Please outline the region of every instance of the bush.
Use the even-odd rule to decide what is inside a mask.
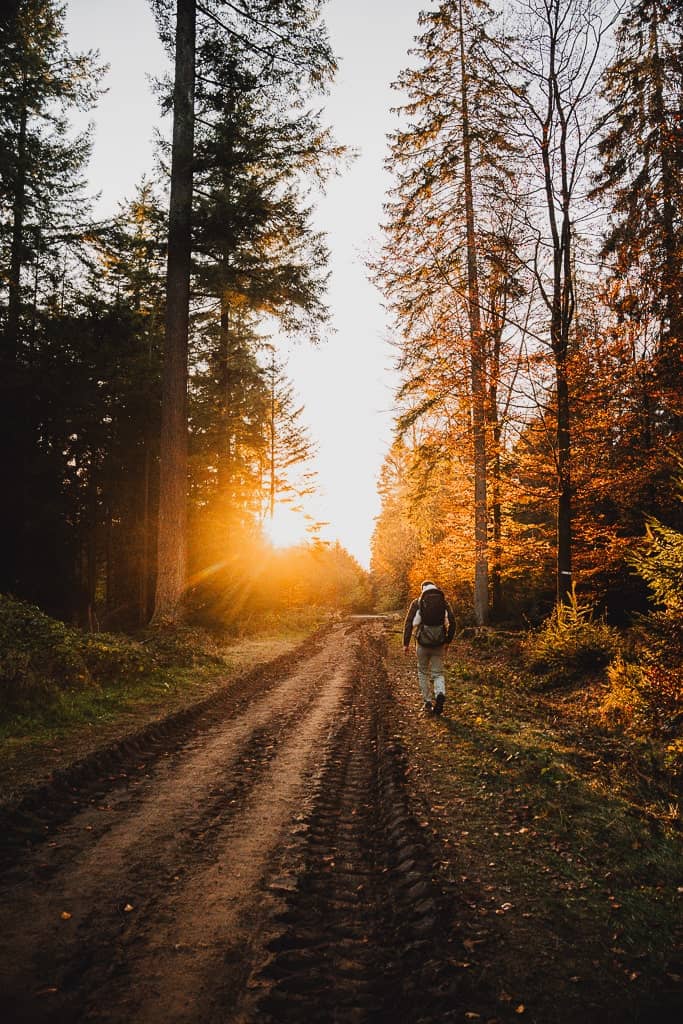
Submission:
[[[110,686],[123,680],[141,676],[153,670],[157,663],[154,653],[141,644],[125,637],[108,634],[86,634],[46,615],[36,607],[5,595],[0,595],[0,711],[22,711],[54,704],[64,692],[99,686]]]
[[[522,652],[527,668],[536,675],[544,677],[544,683],[548,686],[557,686],[571,683],[584,676],[602,672],[617,652],[618,646],[618,633],[602,621],[594,621],[590,607],[580,605],[574,591],[569,605],[558,604],[550,616],[539,630],[528,635],[522,647]]]
[[[674,616],[683,617],[683,534],[651,517],[646,523],[646,536],[631,554],[629,560],[643,580],[647,583],[656,602]]]
[[[188,668],[220,663],[222,659],[218,645],[210,632],[200,627],[179,625],[168,623],[160,626],[150,627],[146,633],[145,644],[159,665],[165,668]]]
[[[609,691],[601,703],[601,713],[607,724],[620,726],[636,732],[645,733],[667,730],[675,719],[680,716],[683,703],[683,669],[680,664],[663,664],[656,651],[645,646],[635,654],[639,661],[625,660],[618,656],[608,670]]]
[[[639,620],[634,631],[634,651],[628,662],[616,659],[608,673],[610,689],[602,704],[602,713],[607,722],[640,732],[671,731],[672,723],[681,722],[683,712],[683,534],[654,519],[649,519],[645,537],[631,554],[629,561],[649,587],[660,609]],[[683,759],[683,741],[676,741],[669,760],[679,774]],[[683,476],[678,485],[683,496]]]
[[[118,682],[123,678],[148,674],[158,665],[154,653],[141,644],[126,638],[104,633],[79,635],[77,641],[78,648],[89,672],[97,683],[104,686]]]
[[[60,690],[67,688],[76,689],[92,685],[93,681],[76,639],[76,634],[64,624],[47,616],[36,607],[4,595],[0,595],[0,707],[18,708],[39,700],[46,701],[56,697]]]

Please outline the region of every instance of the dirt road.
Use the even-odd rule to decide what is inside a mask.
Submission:
[[[449,911],[432,879],[434,862],[425,835],[411,816],[404,791],[401,752],[386,731],[387,678],[383,670],[381,625],[372,622],[338,626],[312,643],[301,660],[243,681],[201,710],[125,745],[41,793],[6,821],[5,868],[1,880],[0,978],[3,1020],[15,1022],[133,1021],[137,1024],[250,1021],[419,1021],[462,1019],[462,981],[448,944],[454,928],[441,929]]]

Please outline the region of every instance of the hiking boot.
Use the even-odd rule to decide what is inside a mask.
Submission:
[[[445,693],[439,693],[436,697],[435,701],[434,710],[435,714],[441,714],[444,706],[445,700]]]
[[[423,709],[424,714],[431,714],[433,710],[433,706],[431,701],[428,700],[424,702]]]

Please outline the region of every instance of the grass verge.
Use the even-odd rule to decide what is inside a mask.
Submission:
[[[543,1024],[680,1020],[683,966],[679,951],[683,863],[678,798],[673,779],[660,769],[659,753],[648,744],[636,745],[599,727],[593,709],[599,698],[588,688],[541,695],[522,688],[514,640],[494,635],[490,644],[460,642],[449,651],[447,712],[440,718],[422,716],[413,657],[403,658],[397,637],[390,642],[389,669],[394,688],[394,726],[409,754],[408,784],[418,813],[434,836],[440,860],[440,878],[461,906],[462,960],[482,994],[482,1005],[463,1008],[463,1019],[497,1021],[523,1018]]]
[[[48,777],[54,770],[78,761],[99,747],[116,741],[146,725],[207,697],[244,672],[273,660],[293,649],[312,633],[318,623],[292,621],[278,625],[272,622],[267,634],[254,637],[229,637],[209,643],[191,630],[149,636],[150,660],[154,667],[145,672],[121,670],[100,684],[74,689],[53,690],[45,700],[33,699],[22,708],[8,707],[0,709],[0,803],[13,799],[24,790]]]

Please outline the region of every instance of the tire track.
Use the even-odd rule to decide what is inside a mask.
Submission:
[[[384,667],[384,642],[371,632],[367,640],[351,713],[337,731],[314,809],[300,831],[306,837],[297,844],[304,865],[297,876],[294,871],[282,886],[286,906],[276,919],[282,931],[268,946],[273,957],[252,982],[262,990],[247,1019],[282,1024],[298,1022],[441,1022],[460,1019],[468,982],[456,959],[457,934],[451,906],[434,879],[435,858],[425,834],[412,815],[404,785],[405,763],[402,748],[386,735],[388,684]]]
[[[255,693],[264,697],[301,662],[323,649],[330,630],[324,627],[293,650],[230,681],[225,687],[204,700],[174,713],[92,754],[67,768],[55,771],[50,780],[0,806],[0,871],[23,860],[27,850],[51,838],[55,829],[72,817],[79,807],[106,797],[115,786],[145,777],[162,760],[195,735],[200,735],[214,724],[220,725],[227,715],[237,715],[253,698]]]
[[[404,783],[405,755],[389,731],[391,701],[381,627],[374,622],[353,628],[340,626],[276,678],[266,673],[266,685],[242,689],[239,702],[218,702],[175,735],[171,729],[153,756],[133,774],[93,775],[75,797],[59,796],[60,825],[8,873],[0,890],[6,920],[0,936],[3,1005],[9,1024],[124,1024],[258,1024],[387,1022],[446,1022],[462,1018],[467,975],[456,965],[458,938],[453,909],[437,883],[429,837],[412,816]]]
[[[132,977],[137,978],[137,1001],[146,987],[145,975],[153,976],[157,958],[172,962],[173,973],[198,977],[200,964],[225,947],[225,934],[216,922],[234,918],[233,909],[254,898],[252,873],[246,882],[239,862],[264,867],[277,835],[286,827],[292,806],[306,797],[303,775],[310,758],[322,756],[325,727],[343,696],[355,652],[337,629],[325,645],[266,693],[257,693],[237,717],[196,736],[175,754],[157,760],[154,771],[141,782],[142,793],[132,792],[130,785],[109,792],[110,804],[79,808],[55,834],[55,847],[38,846],[22,865],[8,874],[0,894],[8,923],[0,936],[3,991],[9,994],[10,1020],[82,1020],[84,1002],[99,1019],[103,997],[107,1003],[107,1020],[147,1019],[129,1007],[117,1017],[116,1000],[105,995],[120,989],[116,978],[124,978],[126,994]],[[104,826],[91,823],[103,811],[108,819]],[[187,964],[179,965],[178,953],[188,949]],[[152,1005],[145,1011],[153,1021],[156,1010]],[[43,991],[47,996],[36,1001],[34,994]],[[168,1007],[164,1018],[176,1019]],[[325,687],[316,685],[327,674]],[[186,978],[181,991],[191,988]],[[68,911],[68,923],[59,916]]]

